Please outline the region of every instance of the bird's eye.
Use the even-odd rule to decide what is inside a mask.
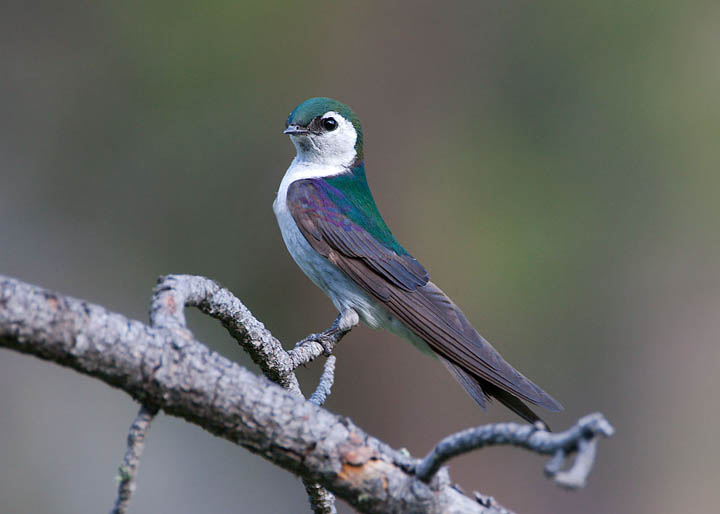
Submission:
[[[333,118],[332,117],[328,117],[321,120],[321,124],[324,129],[328,131],[332,131],[336,129],[338,125],[337,121]]]

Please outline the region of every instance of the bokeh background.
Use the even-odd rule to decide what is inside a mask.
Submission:
[[[435,2],[131,1],[119,2],[3,2],[0,11],[0,272],[145,320],[150,292],[157,276],[172,272],[210,276],[233,290],[286,345],[327,326],[335,316],[331,303],[301,274],[285,250],[270,205],[294,151],[281,131],[288,112],[307,96],[334,96],[353,106],[365,125],[367,174],[381,211],[398,237],[508,360],[558,398],[567,410],[547,419],[561,429],[588,412],[603,411],[618,429],[616,437],[603,443],[588,488],[572,493],[558,489],[542,476],[543,458],[512,448],[489,449],[452,461],[451,476],[467,490],[478,489],[521,513],[711,512],[717,507],[720,472],[718,385],[720,315],[719,156],[720,115],[719,4],[640,0],[636,2]],[[114,499],[116,470],[136,406],[126,395],[99,382],[34,358],[0,349],[0,511],[10,513],[95,513],[108,511]],[[327,408],[349,417],[377,437],[420,456],[445,434],[473,425],[516,418],[499,406],[482,413],[440,365],[394,337],[361,327],[338,346],[337,382]],[[138,513],[308,512],[301,481],[251,454],[182,421],[161,415],[152,426],[131,511]],[[250,367],[250,362],[216,323],[191,313],[192,328],[215,350]],[[320,364],[301,371],[306,390],[314,387]]]

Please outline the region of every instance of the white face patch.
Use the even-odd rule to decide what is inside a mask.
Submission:
[[[335,130],[329,131],[324,130],[318,134],[291,135],[290,137],[297,151],[296,162],[309,163],[325,167],[349,167],[354,161],[356,156],[355,145],[357,138],[357,133],[352,123],[347,120],[335,111],[329,111],[323,115],[322,119],[332,118],[339,124]]]

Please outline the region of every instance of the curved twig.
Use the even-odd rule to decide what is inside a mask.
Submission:
[[[278,340],[265,327],[263,323],[256,319],[245,305],[228,290],[211,280],[204,277],[188,275],[167,275],[159,278],[152,297],[150,311],[150,319],[161,326],[181,331],[185,330],[185,316],[183,310],[186,306],[196,307],[202,312],[220,321],[230,334],[247,352],[268,378],[294,393],[301,394],[299,384],[293,372],[296,367]]]
[[[321,334],[308,337],[294,350],[286,352],[281,344],[249,310],[245,305],[228,290],[211,280],[204,277],[188,275],[167,275],[159,278],[151,300],[150,316],[151,324],[182,332],[187,332],[183,309],[187,306],[193,306],[210,316],[219,320],[228,331],[250,355],[266,376],[294,394],[304,397],[294,371],[300,365],[309,362],[324,352],[329,354],[333,347],[353,327],[346,324],[342,312],[331,328]],[[313,481],[303,479],[312,509],[317,514],[331,514],[336,512],[333,495]],[[328,360],[317,391],[311,396],[310,401],[320,406],[329,394],[333,383],[334,357],[332,361]]]
[[[453,457],[490,445],[510,445],[522,447],[541,454],[553,454],[554,456],[546,467],[546,473],[562,486],[573,488],[582,487],[594,461],[596,440],[599,436],[610,437],[615,430],[600,412],[583,417],[572,427],[564,432],[552,433],[532,425],[523,425],[515,423],[502,423],[471,428],[449,436],[440,441],[433,449],[415,468],[416,476],[426,483],[435,475],[444,463]],[[578,454],[573,466],[568,472],[560,472],[565,460],[572,453]]]

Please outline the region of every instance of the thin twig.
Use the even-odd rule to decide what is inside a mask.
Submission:
[[[316,390],[309,399],[310,402],[320,406],[324,404],[331,391],[334,380],[335,360],[337,359],[333,356],[329,356],[326,362],[320,379],[319,384]]]
[[[557,483],[566,487],[581,487],[593,464],[595,445],[588,443],[599,436],[610,437],[615,430],[599,412],[582,418],[572,427],[564,432],[552,433],[532,425],[523,425],[515,423],[501,423],[472,428],[449,436],[440,441],[433,449],[416,467],[416,476],[423,481],[428,483],[445,462],[451,458],[486,446],[497,445],[508,445],[519,446],[541,454],[555,454],[546,468],[546,473],[553,478]],[[561,474],[561,468],[565,459],[572,453],[579,453],[571,470]]]
[[[119,468],[119,476],[118,495],[114,507],[111,511],[111,514],[123,514],[127,512],[130,500],[136,488],[136,477],[144,447],[145,438],[149,429],[152,419],[157,412],[157,408],[150,408],[142,405],[135,419],[130,427],[127,439],[127,449],[121,465]]]

